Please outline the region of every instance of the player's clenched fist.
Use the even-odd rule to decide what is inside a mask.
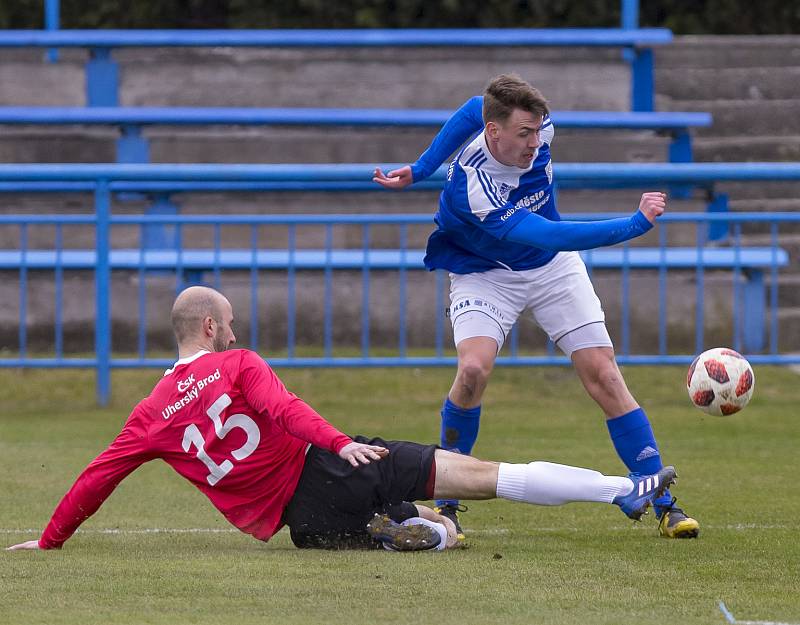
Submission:
[[[650,222],[654,223],[656,218],[664,213],[666,206],[666,194],[661,192],[647,192],[642,195],[640,202],[639,209]]]

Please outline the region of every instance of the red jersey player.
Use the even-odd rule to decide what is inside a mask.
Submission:
[[[334,548],[387,546],[400,549],[442,548],[456,544],[455,528],[449,520],[412,502],[441,495],[484,500],[495,496],[549,506],[578,500],[617,503],[630,516],[637,518],[674,477],[672,470],[637,481],[638,489],[629,478],[603,476],[595,471],[540,462],[522,465],[492,463],[411,442],[353,439],[337,430],[302,400],[288,391],[268,365],[253,351],[229,348],[235,341],[231,304],[219,292],[205,287],[190,287],[178,296],[172,309],[172,322],[178,344],[179,360],[133,410],[119,435],[79,476],[57,507],[41,538],[12,546],[8,549],[59,549],[84,520],[91,516],[124,478],[144,463],[159,457],[200,490],[234,526],[262,541],[269,539],[285,524],[296,546]]]

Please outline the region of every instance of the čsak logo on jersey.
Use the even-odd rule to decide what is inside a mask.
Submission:
[[[220,380],[221,375],[218,367],[215,372],[200,380],[195,383],[195,377],[192,373],[187,379],[177,382],[177,390],[181,393],[186,393],[183,397],[171,404],[166,406],[162,411],[162,418],[168,419],[197,398],[202,390],[214,382]]]
[[[186,380],[178,381],[177,388],[180,393],[184,393],[193,385],[195,381],[195,376],[193,372]]]

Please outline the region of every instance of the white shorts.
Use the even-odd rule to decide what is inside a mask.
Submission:
[[[451,286],[451,303],[449,311],[456,345],[464,339],[479,336],[486,336],[496,339],[499,351],[512,327],[525,310],[529,310],[533,319],[547,334],[553,342],[569,356],[574,351],[588,347],[613,347],[605,325],[605,318],[600,301],[596,295],[581,257],[577,252],[560,252],[547,264],[538,268],[522,271],[499,269],[469,274],[450,274]]]

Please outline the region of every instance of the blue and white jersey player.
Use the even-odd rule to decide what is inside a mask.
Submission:
[[[482,397],[499,350],[516,320],[527,310],[558,347],[571,359],[584,386],[606,415],[608,430],[617,452],[632,474],[653,474],[664,466],[649,420],[628,389],[615,360],[613,345],[606,328],[603,311],[578,251],[619,243],[646,233],[665,209],[665,194],[658,192],[643,193],[637,211],[627,218],[582,222],[561,221],[555,202],[551,153],[554,129],[544,97],[534,88],[514,74],[494,77],[482,97],[471,98],[448,121],[416,163],[385,174],[376,168],[374,181],[389,189],[401,189],[432,174],[450,154],[471,138],[450,164],[435,220],[438,227],[428,239],[425,267],[450,271],[451,291],[450,315],[458,356],[458,372],[442,408],[441,446],[469,455],[477,437]],[[700,524],[682,511],[667,492],[655,504],[661,535],[677,538],[696,537]],[[437,502],[441,512],[457,521],[458,501]]]

